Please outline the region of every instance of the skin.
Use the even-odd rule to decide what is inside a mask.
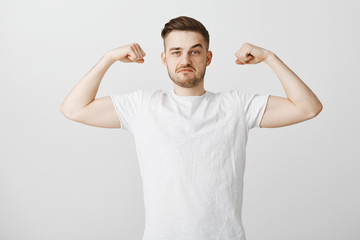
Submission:
[[[164,65],[167,69],[169,77],[173,81],[175,94],[182,96],[199,96],[205,93],[204,84],[204,76],[206,72],[206,67],[210,65],[212,57],[212,52],[207,50],[207,44],[200,33],[189,31],[172,31],[165,37],[164,46],[164,52],[161,53],[161,58]]]
[[[318,115],[322,110],[322,104],[309,87],[288,67],[272,52],[263,48],[245,42],[235,54],[235,63],[239,65],[254,64],[264,62],[272,69],[279,79],[283,87],[287,97],[270,95],[264,114],[260,123],[260,128],[270,128],[283,127],[311,119]],[[80,80],[66,97],[60,106],[60,110],[68,119],[96,127],[117,128],[121,127],[117,114],[115,110],[110,96],[107,96],[95,99],[100,84],[106,72],[112,64],[118,61],[128,63],[144,63],[145,53],[138,43],[134,43],[113,49],[107,52],[87,74]],[[207,50],[206,44],[201,34],[190,31],[173,31],[168,34],[164,40],[164,52],[161,53],[161,58],[168,71],[169,77],[173,81],[175,94],[182,96],[199,96],[205,94],[204,83],[204,76],[206,71],[206,67],[211,63],[212,56],[212,52]],[[178,71],[187,67],[189,71]],[[195,48],[193,45],[201,44]]]

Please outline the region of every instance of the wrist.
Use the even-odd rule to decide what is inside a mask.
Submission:
[[[108,62],[112,64],[117,61],[114,55],[112,50],[111,50],[107,52],[103,55],[103,58]]]
[[[268,64],[271,60],[272,62],[272,58],[273,60],[276,56],[273,52],[269,51],[267,51],[266,58],[265,56],[264,62]]]

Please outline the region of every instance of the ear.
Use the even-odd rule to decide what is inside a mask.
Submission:
[[[166,57],[165,52],[162,52],[161,54],[161,58],[162,62],[164,65],[165,66],[167,66],[166,59]]]
[[[210,51],[208,51],[207,54],[206,66],[210,65],[212,58],[212,52]]]

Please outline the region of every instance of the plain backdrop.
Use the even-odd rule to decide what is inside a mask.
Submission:
[[[322,112],[311,120],[286,127],[251,129],[248,140],[243,209],[243,222],[248,240],[359,240],[360,204],[359,185],[360,181],[359,126],[359,41],[359,1],[276,0],[218,1],[118,1],[0,0],[0,147],[0,240],[50,240],[141,239],[144,228],[144,214],[142,185],[133,137],[130,132],[119,129],[98,128],[71,121],[63,116],[58,108],[69,92],[108,50],[135,42],[139,43],[147,55],[143,64],[115,62],[105,75],[96,97],[128,92],[141,88],[172,90],[173,84],[160,60],[163,44],[160,34],[164,24],[173,18],[183,15],[198,19],[206,26],[210,34],[210,48],[213,52],[213,60],[205,75],[205,89],[212,92],[220,92],[232,89],[286,97],[279,79],[267,64],[235,65],[235,53],[245,41],[272,51],[312,89],[324,106]]]

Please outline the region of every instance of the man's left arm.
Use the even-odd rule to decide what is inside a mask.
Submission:
[[[256,64],[262,62],[267,63],[279,78],[286,94],[288,98],[270,95],[268,101],[267,105],[260,124],[260,128],[270,128],[281,127],[290,125],[314,118],[316,116],[322,111],[322,104],[309,87],[271,51],[264,49],[248,43],[244,43],[239,51],[235,55],[237,58],[236,63],[241,65],[250,64]]]

